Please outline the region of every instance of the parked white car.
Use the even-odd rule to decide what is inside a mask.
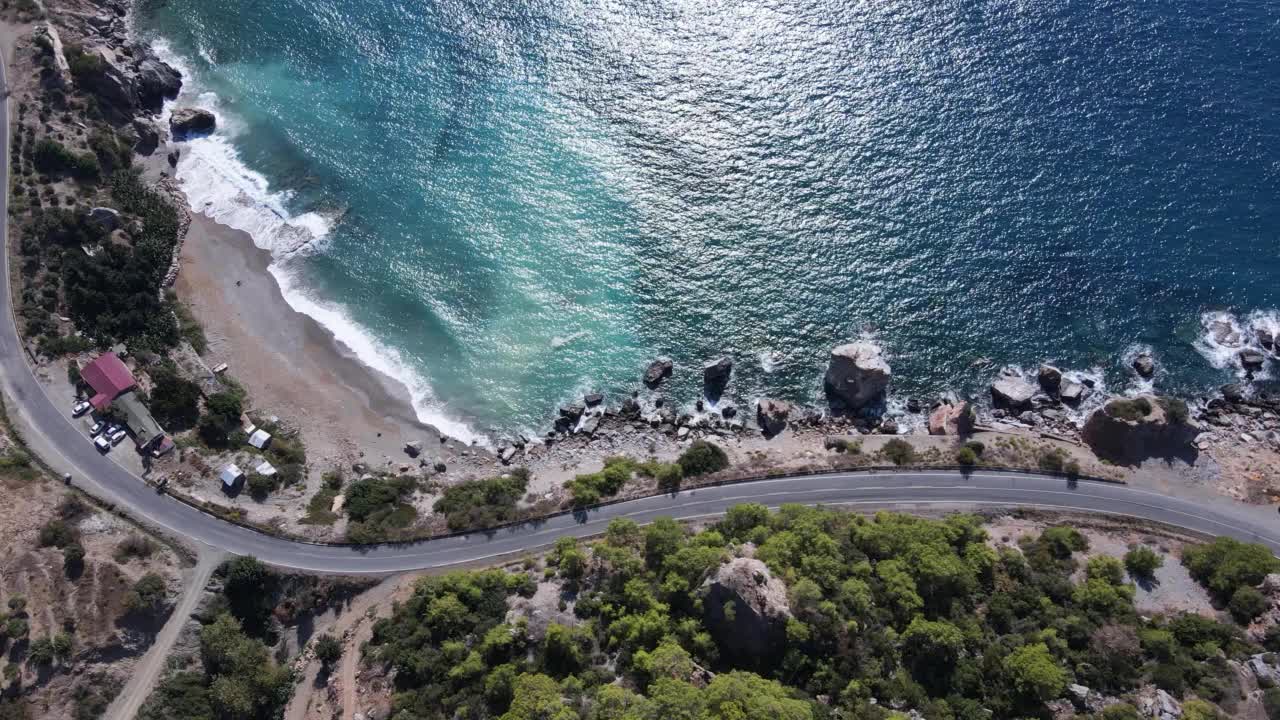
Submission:
[[[113,446],[118,444],[127,437],[127,433],[124,429],[120,429],[115,432],[110,434],[110,441]]]
[[[106,427],[106,423],[102,421],[96,421],[91,427],[89,431],[91,436],[95,437],[102,433]]]
[[[94,440],[94,445],[100,452],[105,454],[111,450],[112,444],[105,435],[99,435]]]
[[[77,418],[88,412],[92,406],[88,401],[78,401],[73,407],[73,417]]]

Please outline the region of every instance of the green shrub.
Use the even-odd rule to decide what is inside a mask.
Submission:
[[[433,511],[445,516],[449,529],[456,530],[490,527],[518,519],[517,503],[525,494],[530,474],[526,468],[517,468],[506,475],[487,479],[464,482],[445,489],[441,498],[434,503]]]
[[[167,596],[167,587],[162,577],[155,573],[147,573],[135,583],[125,597],[125,607],[127,611],[140,614],[153,615],[159,612],[163,606]]]
[[[717,445],[705,440],[696,440],[679,457],[677,462],[681,469],[684,477],[690,477],[717,472],[729,467],[729,459],[724,450]]]
[[[901,466],[910,464],[914,462],[916,458],[915,450],[911,444],[899,438],[893,438],[887,442],[881,450],[881,454],[895,465]]]
[[[1066,465],[1066,455],[1064,451],[1057,448],[1045,449],[1041,451],[1038,457],[1038,465],[1041,470],[1052,473],[1062,473]]]
[[[43,173],[59,175],[67,174],[80,179],[97,179],[101,171],[97,157],[92,153],[87,152],[81,153],[74,152],[55,140],[48,138],[43,138],[36,143],[33,160],[37,169]]]
[[[1256,588],[1247,585],[1236,588],[1227,607],[1235,619],[1242,624],[1248,624],[1268,608],[1270,604],[1267,598]]]
[[[79,534],[76,530],[61,519],[55,519],[47,522],[42,526],[38,534],[39,546],[46,547],[52,546],[61,548],[79,540]]]
[[[1185,424],[1188,420],[1190,416],[1190,412],[1186,402],[1180,398],[1174,397],[1162,396],[1156,399],[1164,411],[1169,422],[1175,424]]]
[[[331,666],[341,657],[343,650],[341,643],[330,634],[326,633],[317,638],[315,649],[315,656],[323,665],[327,667]]]
[[[278,481],[276,477],[253,472],[249,474],[246,483],[246,487],[252,498],[260,502],[264,500],[273,492],[278,488]]]
[[[152,541],[138,534],[131,534],[118,543],[113,556],[117,563],[126,564],[134,558],[145,559],[152,555],[156,546]]]
[[[200,419],[199,403],[202,394],[197,384],[179,375],[174,366],[166,364],[153,369],[149,373],[153,383],[149,406],[156,420],[163,426],[173,432],[180,432],[194,427]]]
[[[1229,602],[1237,589],[1243,586],[1258,586],[1267,574],[1280,571],[1280,563],[1265,546],[1241,542],[1230,537],[1219,537],[1208,543],[1184,549],[1182,560],[1192,576],[1211,591],[1222,602]]]
[[[970,448],[966,446],[961,446],[956,452],[955,459],[958,464],[964,466],[971,466],[976,465],[978,458],[974,451]]]
[[[317,491],[308,502],[307,512],[301,521],[305,524],[324,525],[331,524],[338,519],[338,515],[332,512],[333,501],[338,497],[338,490],[330,488],[326,486]]]
[[[1148,580],[1154,577],[1155,571],[1163,565],[1163,558],[1152,549],[1144,545],[1137,545],[1127,552],[1124,558],[1126,568],[1131,576]]]

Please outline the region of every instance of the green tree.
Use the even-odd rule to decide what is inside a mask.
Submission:
[[[661,567],[666,558],[679,550],[684,541],[685,532],[682,526],[674,520],[668,517],[659,517],[644,530],[644,548],[646,564],[652,569]]]
[[[704,691],[706,708],[704,717],[708,720],[735,720],[749,718],[768,718],[780,720],[812,720],[813,714],[810,704],[802,700],[793,699],[787,689],[775,681],[765,679],[751,673],[739,672],[730,672],[718,675]]]
[[[1232,595],[1227,607],[1235,619],[1242,624],[1248,624],[1260,615],[1270,606],[1270,602],[1260,591],[1253,587],[1247,585],[1238,587]]]
[[[162,608],[167,596],[167,588],[164,579],[153,571],[140,578],[126,595],[125,600],[125,609],[130,612],[145,614],[155,614]]]
[[[920,616],[916,616],[901,636],[903,658],[923,684],[930,685],[926,680],[943,680],[945,688],[945,679],[953,672],[964,647],[964,633],[957,627],[948,621],[929,621]]]
[[[1060,696],[1066,687],[1068,676],[1049,651],[1045,643],[1035,643],[1022,646],[1007,655],[1003,661],[1003,669],[1010,679],[1016,691],[1024,696],[1044,702]]]
[[[555,680],[545,675],[525,673],[517,677],[514,685],[512,701],[507,712],[501,716],[501,720],[579,720],[578,714],[564,702],[560,689]]]
[[[242,623],[246,632],[256,637],[261,637],[266,633],[269,622],[275,585],[275,576],[258,560],[251,556],[238,556],[226,564],[223,593],[227,600],[232,615]]]
[[[1112,585],[1121,585],[1124,581],[1124,567],[1119,559],[1109,556],[1101,555],[1089,559],[1086,569],[1087,578],[1101,580]]]
[[[1191,699],[1183,703],[1183,720],[1220,720],[1224,717],[1214,706],[1206,701],[1199,699]]]
[[[153,389],[150,396],[150,408],[157,421],[172,432],[180,432],[194,427],[200,418],[199,404],[201,393],[198,385],[180,376],[173,367],[163,365],[149,372],[153,383]]]
[[[1183,552],[1183,563],[1195,579],[1207,587],[1221,600],[1228,601],[1240,586],[1255,586],[1260,584],[1267,574],[1280,571],[1280,562],[1262,545],[1245,543],[1224,536],[1216,538],[1210,543],[1187,548]]]

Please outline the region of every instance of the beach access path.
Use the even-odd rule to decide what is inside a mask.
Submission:
[[[237,555],[251,555],[278,567],[327,573],[384,574],[408,570],[468,565],[538,550],[565,536],[582,537],[600,533],[616,517],[644,523],[663,516],[685,519],[712,517],[739,503],[756,502],[771,506],[787,503],[839,505],[856,509],[1022,507],[1119,515],[1163,523],[1206,535],[1226,535],[1263,544],[1280,552],[1280,520],[1272,510],[1187,490],[1177,496],[1121,485],[1015,472],[979,471],[971,473],[914,470],[847,472],[770,479],[686,490],[628,501],[494,530],[409,543],[356,546],[310,544],[272,536],[224,521],[158,492],[109,457],[99,454],[72,423],[68,409],[55,406],[33,373],[15,321],[8,263],[9,101],[0,106],[0,124],[4,137],[3,175],[5,192],[0,197],[0,235],[6,239],[6,251],[0,257],[0,380],[10,417],[33,452],[58,473],[71,473],[73,484],[131,514],[137,520],[177,537]],[[4,64],[0,62],[0,83],[7,87]]]

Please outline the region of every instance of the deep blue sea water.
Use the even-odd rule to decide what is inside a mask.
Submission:
[[[828,349],[847,339],[870,334],[892,358],[895,396],[980,391],[1000,364],[1032,367],[1046,358],[1103,379],[1113,391],[1132,387],[1123,359],[1145,345],[1164,367],[1156,385],[1188,393],[1231,379],[1229,353],[1204,340],[1204,321],[1216,310],[1241,325],[1275,323],[1280,258],[1280,4],[1262,1],[824,0],[362,0],[170,0],[143,6],[137,29],[169,51],[190,75],[183,101],[216,109],[223,129],[190,147],[178,169],[195,206],[252,232],[277,254],[276,273],[297,306],[320,317],[371,362],[409,382],[424,418],[453,420],[481,433],[545,426],[555,406],[587,388],[630,393],[650,358],[668,354],[678,363],[671,395],[691,404],[703,361],[728,353],[737,361],[729,394],[744,403],[762,394],[815,402]]]

